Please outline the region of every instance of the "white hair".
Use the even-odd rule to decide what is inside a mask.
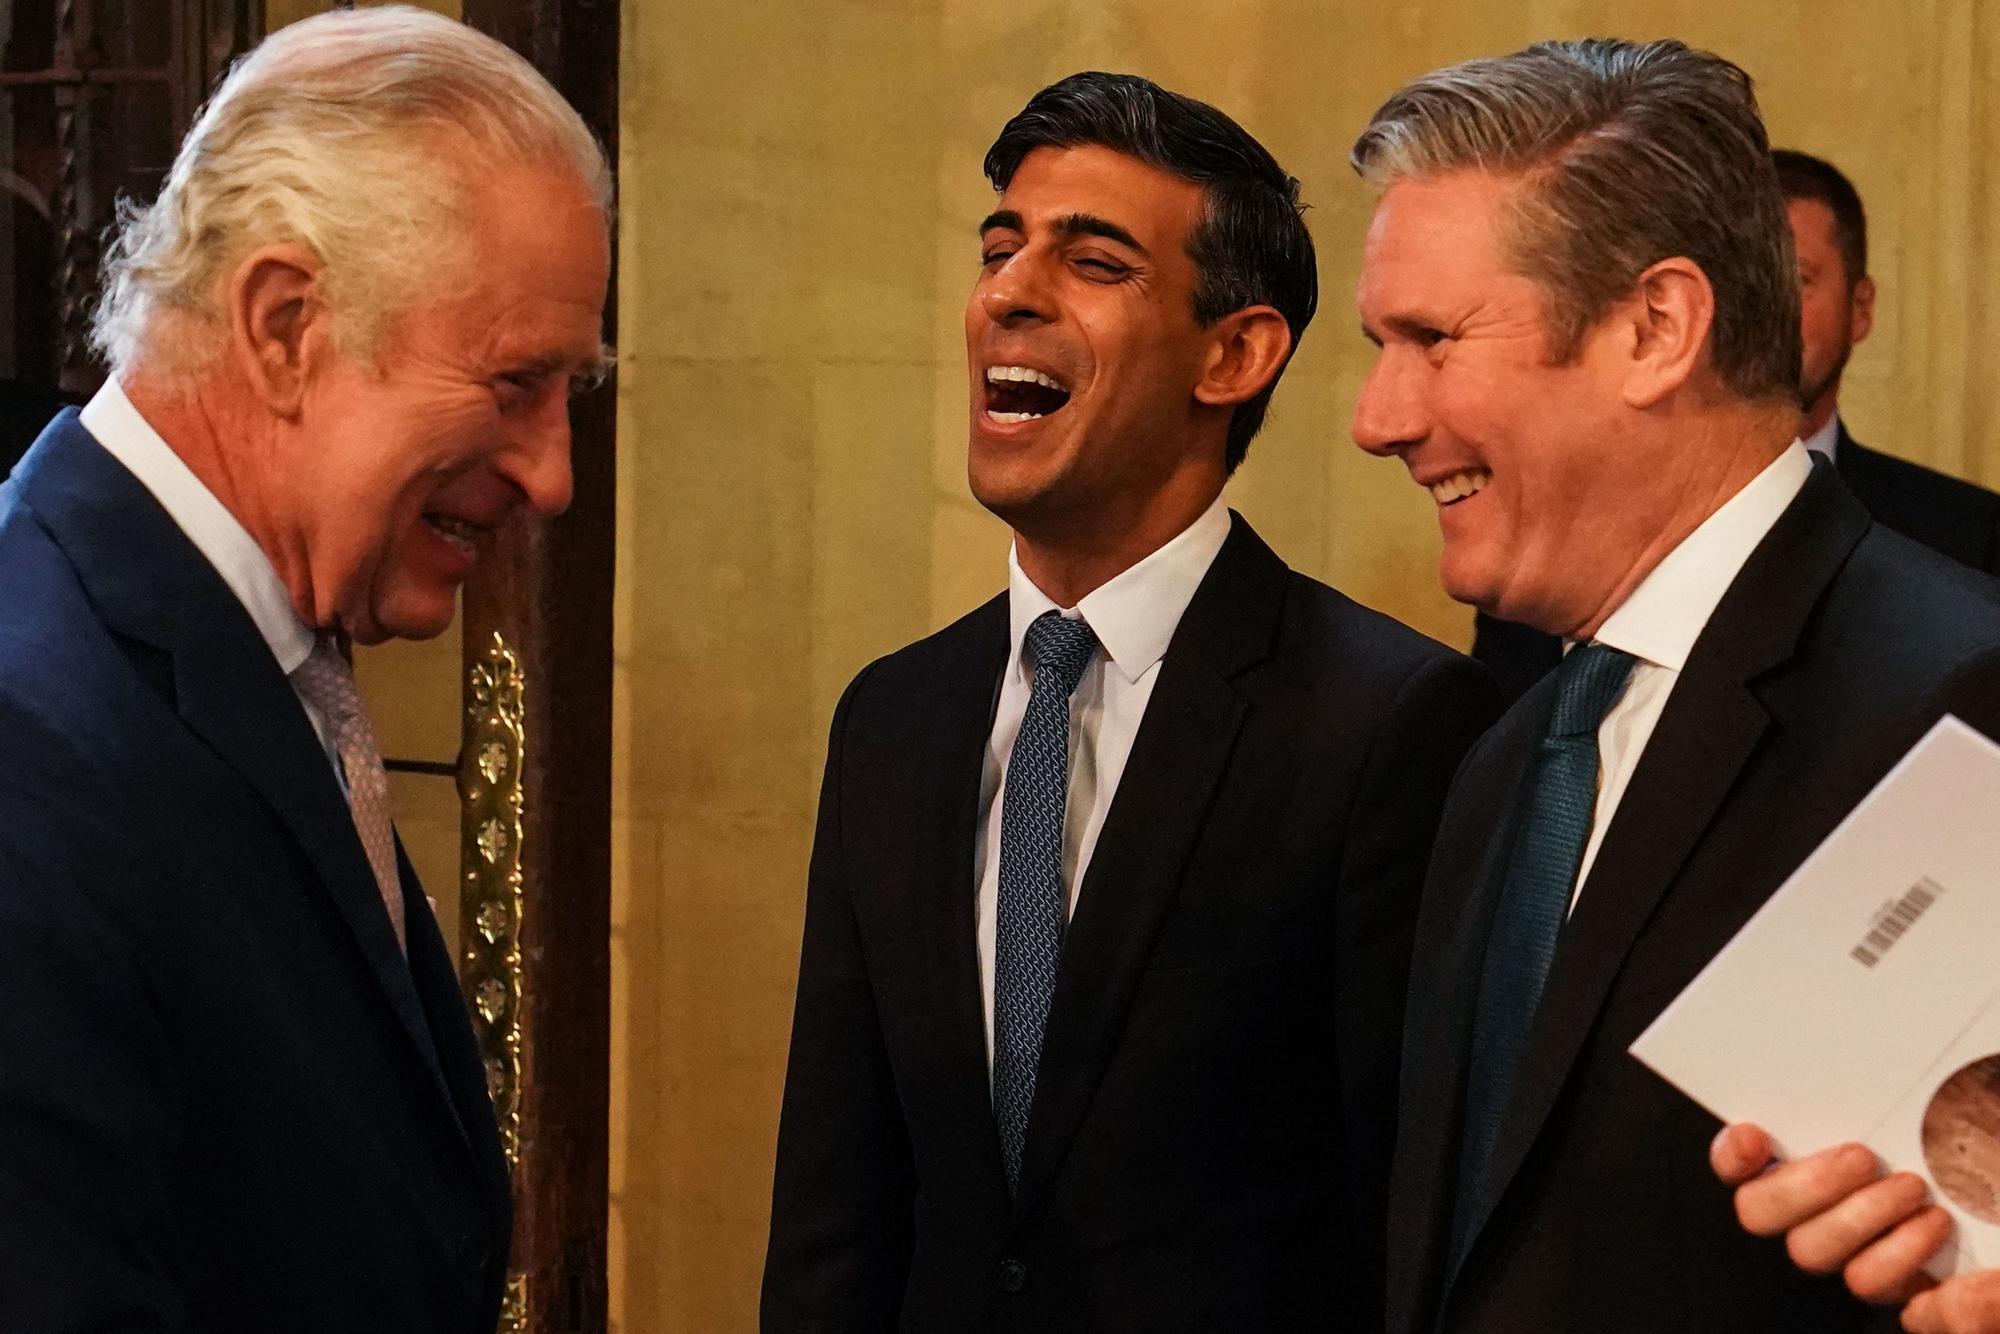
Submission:
[[[149,373],[178,380],[207,362],[223,343],[219,283],[244,256],[264,244],[297,243],[318,257],[339,343],[352,354],[371,354],[391,317],[464,267],[465,197],[482,170],[498,162],[572,168],[609,218],[613,184],[603,151],[576,111],[520,54],[469,27],[410,5],[324,12],[276,32],[235,64],[188,134],[156,201],[142,208],[121,200],[115,237],[104,255],[102,296],[93,318],[92,342],[116,373],[145,357]],[[149,340],[158,315],[193,316],[196,336]]]

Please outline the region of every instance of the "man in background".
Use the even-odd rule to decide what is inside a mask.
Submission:
[[[1220,496],[1316,306],[1315,260],[1293,180],[1253,138],[1216,109],[1130,76],[1082,73],[1043,90],[1005,127],[985,159],[999,205],[980,227],[978,274],[966,309],[972,492],[1014,530],[1008,590],[954,625],[863,670],[835,710],[811,873],[761,1312],[765,1330],[1281,1331],[1377,1328],[1384,1182],[1412,910],[1445,784],[1495,706],[1478,666],[1287,568]]]
[[[1364,450],[1400,460],[1437,503],[1445,589],[1460,602],[1570,642],[1564,660],[1474,746],[1452,788],[1424,893],[1412,974],[1391,1212],[1390,1334],[1854,1332],[1893,1323],[1739,1228],[1700,1158],[1719,1127],[1705,1111],[1628,1056],[1631,1043],[1886,771],[1946,711],[2000,735],[2000,585],[1879,525],[1797,440],[1801,293],[1786,214],[1748,76],[1731,63],[1673,42],[1554,42],[1429,73],[1390,97],[1355,144],[1354,165],[1381,194],[1366,244],[1357,303],[1380,353],[1356,405],[1354,435]]]
[[[1839,413],[1838,396],[1849,356],[1872,330],[1877,285],[1869,272],[1866,215],[1855,187],[1831,163],[1801,152],[1780,149],[1773,153],[1800,264],[1803,350],[1801,438],[1811,450],[1829,457],[1850,489],[1877,521],[1975,569],[2000,574],[2000,494],[1864,446],[1853,439]]]
[[[1831,163],[1802,152],[1780,149],[1772,153],[1800,267],[1802,356],[1800,437],[1811,451],[1832,461],[1842,480],[1877,521],[1973,568],[2000,574],[2000,495],[1903,459],[1865,447],[1852,438],[1838,410],[1838,392],[1853,349],[1872,330],[1877,285],[1869,272],[1866,215],[1855,187]],[[1557,664],[1560,642],[1531,628],[1480,614],[1476,618],[1474,655],[1489,667],[1512,700]]]
[[[517,509],[552,515],[570,497],[568,391],[597,368],[608,267],[609,171],[582,121],[520,56],[468,28],[407,6],[338,11],[282,29],[235,67],[185,141],[157,202],[124,216],[94,329],[112,377],[86,407],[57,416],[0,489],[0,1327],[9,1330],[490,1331],[500,1308],[510,1232],[509,1182],[481,1064],[444,940],[392,832],[382,762],[338,639],[429,638],[445,629],[487,534]]]

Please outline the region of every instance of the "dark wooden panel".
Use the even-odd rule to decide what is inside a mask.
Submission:
[[[5,375],[20,385],[81,398],[103,380],[87,348],[87,320],[98,289],[99,239],[111,224],[117,197],[152,198],[194,113],[230,59],[251,47],[263,30],[261,0],[16,0],[0,69],[0,93],[16,113],[9,153],[0,159],[32,191],[53,239],[49,246],[0,254],[13,268],[4,318],[20,330]],[[20,208],[18,189],[3,202]]]
[[[526,690],[523,842],[521,1159],[516,1174],[515,1266],[527,1278],[528,1329],[550,1333],[605,1328],[608,1194],[609,980],[612,631],[615,504],[615,383],[607,383],[572,405],[574,496],[569,512],[550,522],[517,521],[498,536],[493,553],[466,589],[464,643],[469,671],[498,632],[520,657]],[[466,0],[465,20],[523,52],[576,105],[616,161],[618,26],[617,0]],[[615,309],[607,314],[607,337],[615,327]]]

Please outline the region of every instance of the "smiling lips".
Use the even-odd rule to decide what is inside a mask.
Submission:
[[[1071,399],[1070,391],[1047,373],[1024,366],[997,365],[987,367],[985,412],[989,419],[999,424],[1011,424],[1038,419],[1060,410]]]
[[[1490,470],[1475,468],[1454,473],[1428,484],[1427,488],[1439,506],[1448,506],[1476,494],[1492,480]]]
[[[440,513],[428,512],[422,516],[427,525],[455,549],[468,558],[476,556],[476,539],[488,532],[490,528],[462,519]]]

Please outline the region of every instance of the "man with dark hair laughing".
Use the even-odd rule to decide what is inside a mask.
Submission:
[[[814,852],[764,1290],[765,1330],[1280,1330],[1376,1327],[1397,1046],[1413,909],[1444,790],[1464,751],[1495,714],[1496,694],[1478,666],[1287,568],[1220,497],[1316,304],[1315,266],[1293,179],[1244,131],[1215,109],[1130,76],[1083,73],[1043,90],[1006,126],[985,161],[998,206],[979,228],[979,268],[966,309],[972,492],[1014,531],[1008,590],[954,625],[865,669],[836,708]]]

